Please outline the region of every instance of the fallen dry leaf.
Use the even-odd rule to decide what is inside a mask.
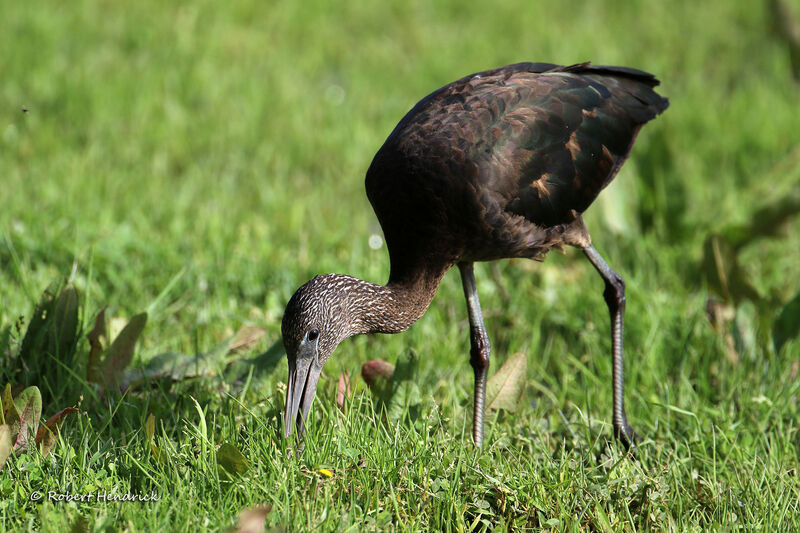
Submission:
[[[69,407],[63,409],[48,419],[43,426],[39,427],[36,435],[35,442],[41,446],[41,452],[43,457],[47,457],[57,441],[58,429],[64,417],[79,410],[74,407]]]
[[[104,349],[103,343],[106,338],[106,323],[105,314],[106,308],[103,308],[97,315],[93,329],[86,335],[90,345],[90,350],[87,371],[87,380],[98,384],[102,378],[102,364],[101,359]]]
[[[351,398],[350,380],[348,372],[342,372],[339,377],[337,395],[337,405],[339,409],[344,411],[345,398]]]
[[[395,368],[392,364],[382,360],[372,360],[363,364],[361,368],[362,377],[370,389],[375,387],[379,380],[390,380],[394,372]]]
[[[524,389],[527,376],[527,355],[523,352],[517,352],[509,358],[493,376],[488,379],[486,397],[489,409],[495,410],[502,409],[512,412],[517,408]]]
[[[10,427],[7,425],[0,425],[0,471],[2,471],[8,457],[10,456],[12,448],[12,443]]]
[[[243,510],[239,515],[238,526],[234,531],[241,533],[259,533],[263,531],[267,516],[272,510],[272,505],[260,505]]]

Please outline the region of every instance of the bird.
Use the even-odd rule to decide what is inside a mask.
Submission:
[[[485,398],[491,348],[482,313],[472,264],[516,257],[542,261],[549,250],[569,245],[580,249],[605,282],[604,298],[611,318],[613,414],[613,434],[627,449],[640,439],[627,420],[624,404],[623,353],[625,283],[594,247],[581,215],[616,175],[628,157],[641,127],[665,110],[670,102],[653,90],[660,82],[650,73],[627,67],[594,65],[589,62],[570,65],[523,62],[471,74],[439,88],[418,102],[398,123],[374,157],[366,173],[365,189],[384,234],[390,260],[389,280],[383,286],[343,274],[320,274],[299,287],[287,303],[280,328],[289,368],[284,419],[284,437],[289,438],[296,425],[296,439],[302,440],[322,368],[341,341],[354,335],[404,332],[425,314],[446,272],[456,265],[459,269],[469,318],[471,366],[474,374],[473,441],[478,449],[483,445]]]

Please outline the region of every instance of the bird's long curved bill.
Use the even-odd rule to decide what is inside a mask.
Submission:
[[[288,384],[286,399],[285,424],[284,429],[286,438],[291,437],[295,421],[297,426],[297,440],[303,439],[305,422],[315,395],[318,381],[321,374],[322,367],[317,362],[316,354],[305,354],[301,352],[293,363],[290,360]]]

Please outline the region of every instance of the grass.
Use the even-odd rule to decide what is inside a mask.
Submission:
[[[528,353],[527,396],[516,414],[491,414],[485,450],[475,451],[470,442],[471,387],[466,312],[457,273],[448,274],[427,316],[403,335],[354,338],[340,346],[325,369],[304,454],[293,458],[280,434],[286,363],[235,382],[216,377],[143,387],[101,400],[79,371],[55,388],[44,414],[75,403],[82,413],[67,419],[51,456],[28,452],[12,458],[0,474],[0,530],[218,530],[235,525],[242,509],[268,503],[267,528],[343,530],[467,530],[473,528],[580,530],[798,530],[798,368],[800,341],[791,340],[777,352],[770,341],[770,321],[800,287],[800,222],[791,220],[784,235],[749,242],[738,258],[763,302],[728,302],[734,317],[716,330],[707,316],[707,303],[719,297],[704,283],[703,246],[707,236],[749,221],[758,210],[797,190],[800,179],[797,85],[791,79],[788,54],[770,28],[765,6],[751,2],[541,2],[350,2],[334,7],[325,2],[168,3],[145,0],[131,4],[86,1],[9,3],[0,22],[0,339],[14,340],[17,318],[29,320],[39,295],[54,279],[70,280],[81,292],[84,335],[103,306],[110,317],[127,318],[148,309],[149,321],[136,352],[135,367],[164,352],[206,353],[247,322],[266,329],[266,339],[240,357],[252,357],[279,339],[282,308],[296,287],[318,272],[342,272],[379,282],[389,273],[386,249],[371,250],[368,239],[381,231],[363,192],[363,177],[372,156],[398,120],[422,95],[466,73],[523,60],[623,64],[657,73],[672,107],[641,133],[629,163],[586,215],[596,246],[627,283],[626,375],[628,415],[645,439],[634,460],[611,440],[610,341],[601,281],[578,253],[554,254],[542,265],[516,260],[475,267],[494,354],[493,369],[518,350]],[[386,425],[360,379],[346,414],[335,409],[336,377],[372,358],[393,361],[412,346],[421,356],[417,382],[424,393],[418,418]],[[157,494],[158,502],[31,502],[32,492]],[[217,470],[216,449],[224,441],[241,450],[251,468],[232,479]],[[12,372],[13,350],[0,357],[3,381],[27,383],[28,374]],[[162,462],[149,446],[144,427],[149,413],[157,419],[154,443],[165,454]],[[89,353],[82,334],[77,353]]]

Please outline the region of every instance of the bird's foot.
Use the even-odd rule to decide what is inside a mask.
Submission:
[[[643,439],[625,420],[621,423],[614,422],[614,437],[622,443],[626,450],[630,450],[631,448],[635,448],[636,444],[642,441]]]

